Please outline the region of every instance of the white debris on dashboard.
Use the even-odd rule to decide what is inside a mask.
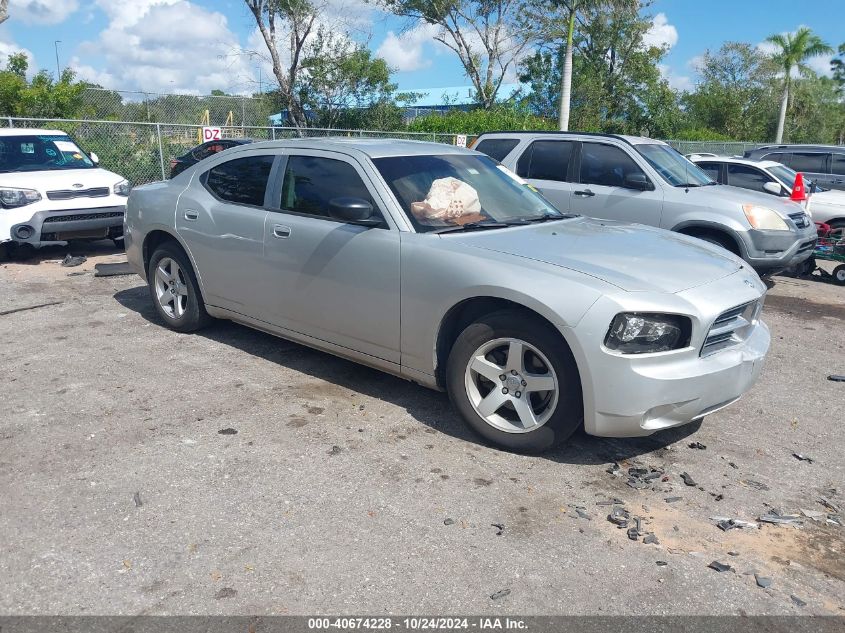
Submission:
[[[456,222],[464,216],[477,216],[482,212],[477,190],[453,176],[434,180],[426,196],[424,201],[411,203],[411,210],[418,221],[425,222],[437,221],[444,222]]]

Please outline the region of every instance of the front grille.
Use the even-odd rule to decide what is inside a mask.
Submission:
[[[734,307],[721,313],[713,322],[700,352],[700,356],[704,356],[737,344],[745,340],[749,335],[762,308],[762,299]]]
[[[806,228],[810,222],[808,216],[803,212],[795,213],[789,214],[790,219],[795,223],[798,228]]]
[[[43,223],[75,221],[86,220],[93,220],[107,218],[123,217],[125,214],[121,211],[111,211],[113,212],[99,213],[90,213],[55,216],[49,216],[43,219]]]
[[[53,200],[66,200],[83,197],[105,197],[109,195],[110,191],[108,187],[95,187],[95,188],[72,190],[60,190],[48,191],[47,194],[48,199]]]

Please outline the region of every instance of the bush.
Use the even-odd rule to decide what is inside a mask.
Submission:
[[[436,113],[417,118],[411,121],[408,126],[408,131],[417,132],[456,133],[475,135],[496,130],[554,130],[558,128],[555,121],[534,115],[524,110],[505,106],[501,106],[490,110],[476,109],[468,111],[458,110],[453,110],[445,114]]]

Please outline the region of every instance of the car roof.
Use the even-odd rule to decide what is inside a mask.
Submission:
[[[257,142],[241,147],[243,151],[253,151],[257,149],[280,149],[289,148],[298,149],[331,150],[348,153],[352,151],[361,153],[371,158],[441,154],[477,154],[476,152],[444,143],[387,138],[325,137],[320,137]],[[230,151],[238,149],[233,147]]]
[[[753,152],[779,150],[793,150],[793,149],[822,151],[827,152],[834,150],[845,153],[845,146],[813,144],[775,144],[773,145],[766,145],[749,151]]]
[[[592,137],[614,139],[621,140],[631,145],[644,144],[652,144],[669,145],[665,142],[647,137],[593,132],[569,131],[539,130],[531,131],[497,131],[485,132],[480,135],[479,140],[489,136],[505,137],[512,136],[518,137],[553,136]]]
[[[68,135],[64,131],[53,129],[23,128],[0,128],[0,136],[21,136],[25,135],[29,136],[34,135]]]
[[[733,156],[693,156],[692,162],[723,162],[737,164],[741,164],[763,168],[767,168],[784,165],[776,161],[759,159],[746,158]]]

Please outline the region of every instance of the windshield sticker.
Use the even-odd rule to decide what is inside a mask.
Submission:
[[[21,143],[21,153],[26,154],[34,154],[35,150],[34,143]]]
[[[57,156],[57,152],[53,149],[49,148],[45,150],[45,153],[49,156],[53,157]]]
[[[78,154],[80,150],[74,143],[66,140],[55,140],[53,142],[57,149],[63,153],[67,153]]]

